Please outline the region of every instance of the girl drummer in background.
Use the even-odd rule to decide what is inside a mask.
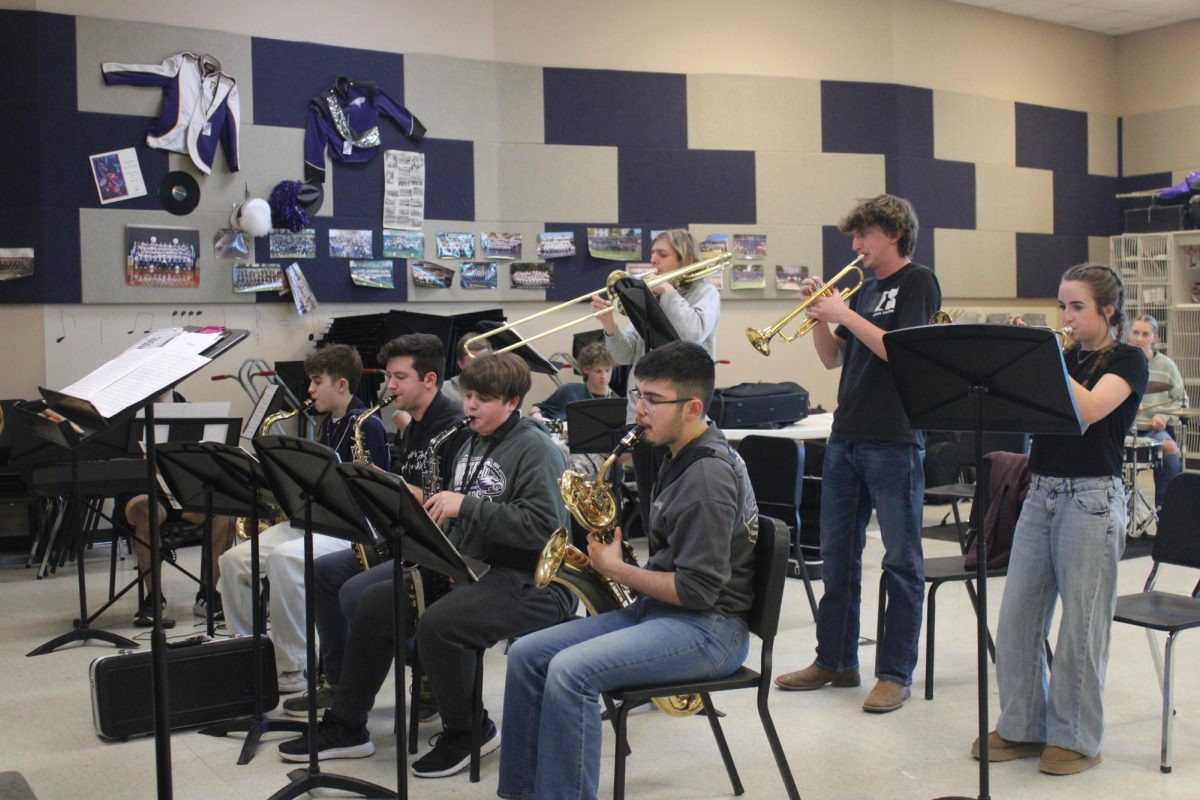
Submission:
[[[1164,354],[1153,349],[1158,339],[1158,321],[1150,315],[1141,315],[1132,323],[1129,335],[1129,342],[1142,350],[1147,359],[1149,368],[1149,381],[1136,420],[1138,435],[1162,442],[1162,464],[1154,473],[1156,507],[1161,507],[1168,483],[1182,471],[1180,448],[1174,436],[1179,429],[1179,419],[1172,414],[1188,404],[1182,377],[1176,364]]]
[[[1066,270],[1057,293],[1063,322],[1078,345],[1065,354],[1069,383],[1082,421],[1089,426],[1081,436],[1033,435],[1030,455],[1031,485],[1016,527],[996,638],[996,663],[1001,711],[995,730],[988,737],[990,761],[1040,757],[1039,769],[1046,774],[1069,775],[1099,764],[1104,735],[1103,695],[1111,624],[1115,604],[1118,561],[1124,549],[1126,517],[1122,478],[1123,446],[1145,388],[1148,372],[1145,356],[1139,348],[1123,343],[1123,286],[1117,273],[1105,265],[1083,264]],[[1048,683],[1042,641],[1049,635],[1055,604],[1061,600],[1062,614],[1052,670]]]

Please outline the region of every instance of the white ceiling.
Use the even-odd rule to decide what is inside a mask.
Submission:
[[[1119,35],[1158,27],[1200,17],[1200,0],[952,0],[960,3],[989,9],[1000,12],[1089,30],[1111,35]]]

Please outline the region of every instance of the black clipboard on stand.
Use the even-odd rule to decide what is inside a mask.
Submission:
[[[1016,325],[927,325],[888,333],[883,337],[891,372],[913,429],[968,431],[974,432],[977,476],[983,476],[983,432],[1015,432],[1045,434],[1080,435],[1086,427],[1080,420],[1060,346],[1052,331]],[[976,536],[977,623],[979,760],[979,800],[989,800],[987,636],[987,568],[986,537]],[[976,481],[974,507],[983,509],[985,488],[982,479]]]
[[[200,354],[210,359],[189,372],[153,389],[148,394],[106,418],[90,402],[55,391],[38,387],[46,407],[39,412],[27,411],[26,420],[46,439],[73,449],[103,431],[134,416],[140,410],[144,410],[146,431],[145,438],[148,508],[158,508],[157,462],[154,429],[154,399],[179,384],[245,339],[249,331],[242,329],[219,330],[220,337]],[[162,626],[161,559],[161,540],[157,513],[150,513],[151,586],[152,590],[153,624],[151,635],[157,793],[160,800],[169,800],[173,795],[170,746],[170,720],[166,641]],[[33,651],[30,655],[46,653],[69,641],[111,637],[107,632],[88,630],[86,612],[74,630]],[[83,570],[81,556],[78,560],[82,604]],[[200,327],[185,327],[183,331],[191,333],[205,332]]]
[[[395,686],[397,753],[397,782],[399,799],[407,798],[407,752],[405,726],[406,704],[404,693],[404,633],[406,624],[407,594],[404,588],[402,560],[407,560],[464,583],[476,581],[487,569],[487,564],[461,556],[401,479],[394,474],[360,464],[341,464],[337,468],[362,512],[373,527],[390,541],[393,555],[394,629]],[[471,729],[478,730],[478,719]]]
[[[252,441],[268,485],[293,527],[302,527],[304,531],[305,617],[306,621],[308,697],[316,698],[317,665],[315,619],[315,598],[311,589],[313,585],[313,533],[320,533],[360,544],[369,544],[374,540],[337,468],[338,456],[330,447],[304,439],[280,436],[259,436]],[[317,788],[339,789],[364,797],[395,797],[394,793],[379,785],[342,775],[321,772],[317,755],[317,732],[316,703],[309,703],[307,737],[309,760],[307,766],[289,773],[290,783],[272,795],[269,800],[288,800],[308,793]]]

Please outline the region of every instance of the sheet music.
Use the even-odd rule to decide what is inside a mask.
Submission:
[[[159,392],[207,364],[211,360],[194,353],[178,352],[162,347],[151,349],[133,349],[123,353],[73,384],[63,389],[62,393],[90,402],[103,417],[107,418]]]

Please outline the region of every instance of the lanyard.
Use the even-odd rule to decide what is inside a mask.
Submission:
[[[458,491],[463,494],[469,494],[474,487],[485,464],[491,453],[497,445],[497,441],[493,439],[489,443],[482,456],[475,466],[474,473],[460,486]],[[469,445],[467,463],[467,469],[470,469],[471,461],[473,457],[475,446],[478,441],[478,437],[474,437]]]

